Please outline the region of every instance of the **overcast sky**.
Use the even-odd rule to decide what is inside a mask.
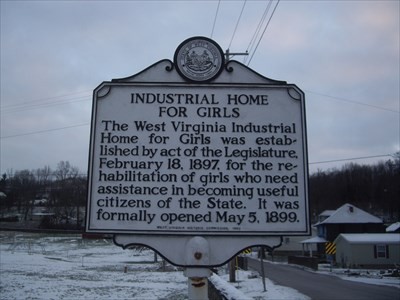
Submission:
[[[229,47],[231,52],[249,52],[246,63],[250,68],[267,77],[295,84],[306,93],[306,101],[310,171],[324,170],[351,162],[344,159],[376,156],[380,157],[352,161],[361,164],[372,164],[378,161],[391,159],[388,155],[399,151],[400,120],[399,1],[280,1],[262,38],[257,36],[258,47],[248,48],[269,1],[188,1],[1,1],[1,134],[0,171],[42,168],[47,165],[54,169],[61,160],[68,161],[85,173],[87,168],[92,92],[101,82],[136,74],[161,59],[172,59],[177,46],[186,39],[193,36],[211,37],[225,50]],[[268,21],[277,2],[273,1],[267,16]],[[236,60],[243,62],[244,56],[236,56]],[[322,162],[340,160],[329,163]]]

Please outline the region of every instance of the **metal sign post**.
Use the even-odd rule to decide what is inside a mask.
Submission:
[[[185,269],[184,275],[188,278],[188,291],[189,299],[196,300],[208,299],[208,279],[206,279],[212,275],[210,269],[201,267],[196,269],[195,266],[203,266],[209,264],[209,245],[206,239],[199,237],[192,237],[188,242],[186,246],[186,261],[187,265],[194,266]]]
[[[264,245],[273,248],[280,244],[282,235],[308,235],[310,231],[309,223],[307,150],[304,94],[297,86],[265,77],[234,60],[226,61],[221,46],[206,37],[193,37],[182,42],[176,50],[173,61],[165,59],[130,77],[103,82],[94,90],[89,161],[89,179],[86,232],[114,234],[114,242],[123,248],[138,243],[152,248],[173,264],[186,267],[189,278],[204,278],[201,270],[223,264],[242,250],[251,246]]]

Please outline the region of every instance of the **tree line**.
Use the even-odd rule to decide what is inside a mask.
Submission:
[[[17,215],[19,221],[28,221],[32,219],[32,214],[37,206],[42,207],[41,212],[48,212],[47,217],[43,217],[40,226],[48,228],[57,228],[78,229],[82,228],[84,216],[84,211],[83,207],[86,205],[87,191],[87,176],[80,173],[79,169],[71,164],[67,161],[61,161],[57,164],[57,168],[53,170],[48,166],[34,170],[7,171],[7,173],[1,175],[0,182],[0,192],[3,192],[3,196],[0,200],[0,207],[1,213],[0,217],[4,220],[12,221]]]
[[[346,203],[350,203],[376,216],[380,217],[386,222],[392,222],[399,221],[400,217],[400,152],[396,152],[391,159],[371,165],[362,165],[354,163],[345,164],[341,169],[333,169],[326,171],[319,171],[311,175],[309,179],[309,197],[312,216],[315,217],[325,210],[334,210]]]
[[[41,226],[52,228],[57,228],[81,229],[84,222],[84,209],[87,199],[87,174],[81,174],[78,168],[72,165],[67,161],[60,161],[54,171],[48,166],[34,170],[9,171],[1,175],[0,184],[0,220],[4,220],[13,213],[18,215],[19,221],[29,221],[32,217],[32,213],[38,202],[51,213],[51,217],[43,218]],[[400,152],[396,152],[392,159],[371,165],[361,165],[354,163],[349,163],[338,169],[332,169],[325,171],[319,171],[309,176],[309,199],[312,221],[315,222],[318,215],[325,210],[334,210],[346,203],[350,203],[376,216],[380,217],[387,222],[394,222],[400,219]]]

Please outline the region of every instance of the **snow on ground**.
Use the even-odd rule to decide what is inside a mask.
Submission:
[[[0,232],[0,299],[78,299],[172,299],[176,300],[188,299],[187,279],[183,274],[183,270],[167,264],[163,270],[163,263],[160,257],[154,262],[154,252],[148,249],[136,249],[124,250],[114,245],[111,240],[82,240],[79,235],[59,235],[55,236],[24,233]],[[245,295],[251,299],[309,299],[293,289],[277,286],[266,278],[266,292],[264,292],[262,279],[251,271],[237,271],[237,282],[232,284],[228,283],[228,275],[224,275],[226,268],[222,267],[219,271],[220,276],[213,275],[212,282],[219,282],[219,286],[229,291],[232,299],[240,299],[237,295]]]
[[[390,270],[370,269],[353,269],[331,268],[329,264],[319,264],[318,269],[319,267],[318,273],[332,275],[337,276],[344,280],[356,281],[369,284],[382,285],[396,287],[400,289],[400,277],[396,277],[392,276],[392,272]]]
[[[264,285],[261,277],[257,272],[238,270],[236,273],[236,282],[227,284],[232,287],[240,293],[244,294],[248,298],[240,297],[240,294],[236,294],[234,290],[229,289],[229,294],[227,295],[232,295],[232,298],[227,298],[233,300],[240,300],[255,299],[260,300],[264,299],[277,300],[277,299],[282,300],[286,299],[297,300],[306,300],[310,299],[310,298],[300,293],[294,289],[286,287],[275,285],[272,281],[265,277],[265,293],[264,290]],[[229,274],[225,274],[217,277],[219,277],[225,282],[225,287],[222,283],[220,287],[227,289],[226,284],[229,280]],[[214,277],[210,279],[214,282],[216,281]]]
[[[116,246],[109,240],[83,240],[78,237],[46,237],[36,238],[18,234],[15,239],[3,238],[0,248],[0,268],[1,272],[0,285],[0,299],[185,299],[187,281],[180,271],[159,272],[160,262],[154,263],[154,254],[148,250],[143,251],[135,250],[124,250]]]
[[[141,299],[156,299],[175,300],[188,299],[187,281],[182,269],[164,263],[159,256],[156,262],[153,250],[140,248],[124,250],[114,245],[111,240],[84,240],[78,235],[53,235],[26,233],[0,232],[0,300],[19,299]],[[295,299],[304,300],[309,298],[290,288],[274,285],[269,279],[265,279],[266,289],[265,293],[262,278],[255,272],[238,270],[236,276],[237,282],[228,284],[229,277],[227,267],[222,267],[217,270],[219,275],[213,275],[210,280],[226,291],[230,299],[240,299],[245,297],[258,300],[267,299]],[[362,277],[364,282],[387,283],[382,277],[369,278]],[[321,272],[349,278],[346,273],[340,274],[326,269]],[[391,278],[388,283],[395,286],[399,286],[399,280]]]

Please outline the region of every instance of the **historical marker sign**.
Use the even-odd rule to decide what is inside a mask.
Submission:
[[[103,83],[94,91],[89,173],[89,191],[87,213],[87,232],[151,234],[158,235],[223,235],[228,236],[303,235],[309,233],[309,222],[307,192],[307,161],[304,95],[295,85],[269,80],[237,62],[230,62],[226,67],[222,51],[213,41],[203,38],[193,38],[182,43],[175,53],[174,64],[167,60],[162,61],[133,77]]]

